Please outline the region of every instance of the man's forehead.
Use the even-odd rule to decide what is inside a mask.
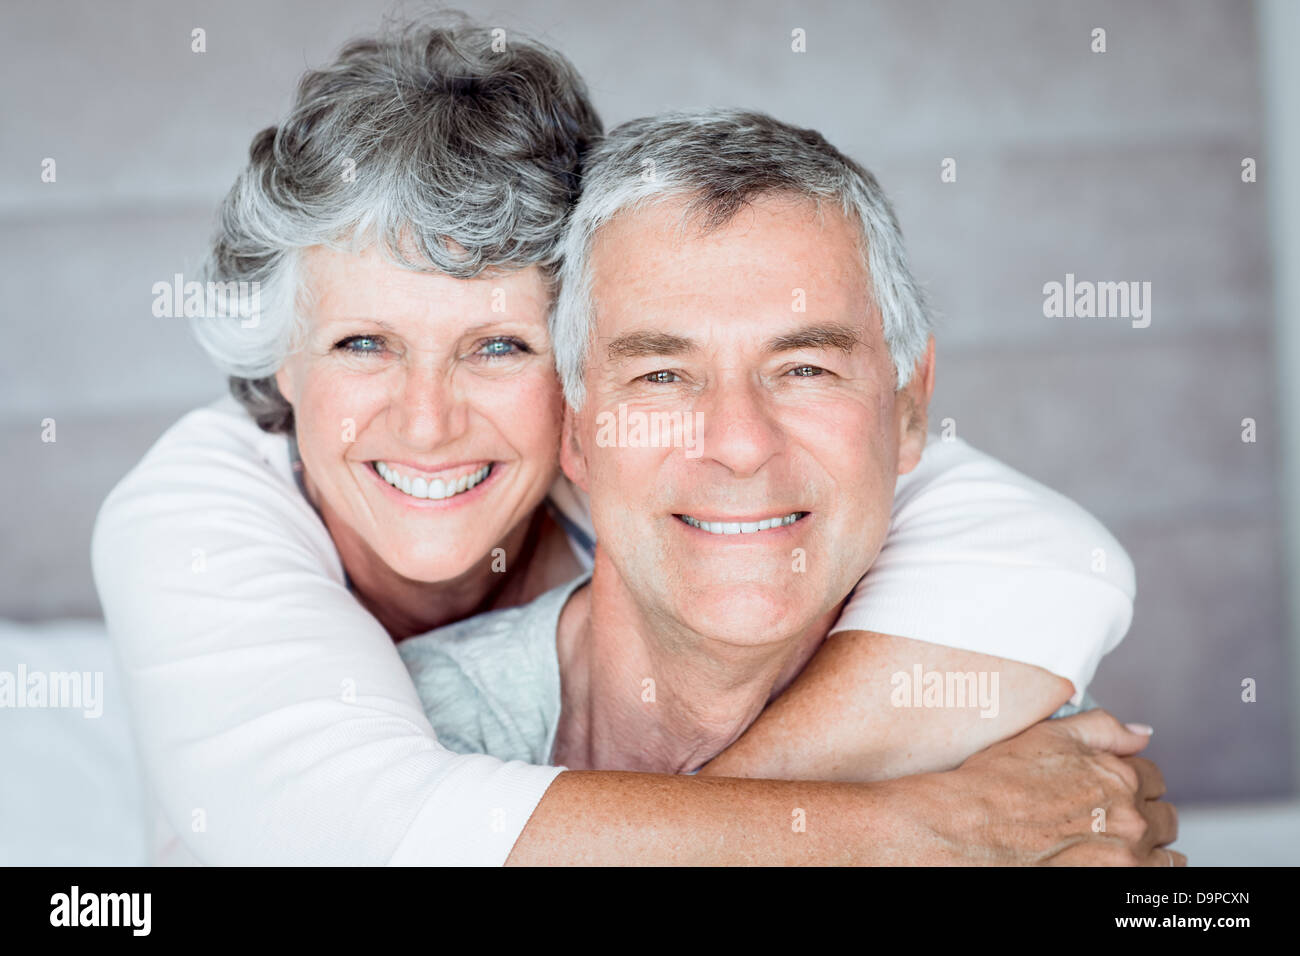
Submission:
[[[723,212],[712,207],[705,198],[692,194],[644,198],[620,210],[599,226],[593,239],[593,254],[608,246],[628,240],[683,249],[697,249],[702,246],[759,240],[767,227],[821,231],[821,243],[828,247],[845,244],[856,247],[862,233],[857,221],[845,212],[838,202],[784,191],[757,193]]]
[[[727,224],[705,232],[697,226],[682,229],[684,200],[656,203],[623,212],[598,232],[591,252],[592,294],[598,340],[616,346],[612,357],[650,350],[669,351],[649,333],[656,332],[699,340],[716,325],[752,327],[765,338],[801,331],[810,344],[815,337],[831,348],[841,348],[852,338],[870,340],[878,327],[857,226],[834,206],[776,196],[744,208]],[[622,337],[635,331],[636,337],[625,342]]]

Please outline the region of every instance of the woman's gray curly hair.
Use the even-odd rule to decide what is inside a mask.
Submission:
[[[375,245],[404,267],[462,277],[537,264],[553,276],[564,222],[578,194],[582,160],[603,129],[580,75],[564,56],[536,42],[450,13],[349,42],[330,66],[304,74],[288,118],[254,136],[247,165],[222,204],[205,277],[209,282],[256,282],[261,301],[257,315],[194,320],[195,335],[213,360],[230,378],[231,390],[265,431],[291,432],[294,414],[272,377],[302,336],[299,253],[315,245],[354,249]]]

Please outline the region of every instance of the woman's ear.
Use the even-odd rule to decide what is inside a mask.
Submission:
[[[289,362],[284,362],[274,375],[274,380],[281,395],[291,406],[297,406],[297,394],[293,384],[294,377],[288,367]]]
[[[584,492],[588,491],[586,461],[580,435],[581,413],[575,412],[566,401],[564,409],[564,416],[561,439],[560,458],[561,467],[566,476]]]
[[[914,469],[919,462],[926,444],[928,427],[928,408],[934,385],[935,342],[932,335],[928,340],[925,353],[917,362],[908,385],[901,389],[896,397],[899,411],[899,455],[898,474],[905,474]]]

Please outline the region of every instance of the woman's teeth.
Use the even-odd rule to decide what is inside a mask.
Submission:
[[[491,464],[485,465],[476,471],[463,475],[456,479],[445,480],[440,478],[430,480],[420,477],[402,475],[382,461],[375,461],[375,469],[382,478],[395,488],[413,498],[438,500],[449,498],[468,491],[488,477],[492,468]]]
[[[779,516],[754,522],[704,522],[687,515],[677,516],[686,524],[713,534],[721,535],[750,534],[776,527],[792,524],[807,514],[806,512],[796,512],[783,516]]]

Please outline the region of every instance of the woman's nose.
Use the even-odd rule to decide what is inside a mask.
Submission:
[[[450,376],[445,370],[425,366],[408,368],[402,374],[401,383],[392,396],[388,415],[391,431],[404,444],[414,450],[424,451],[435,448],[452,440],[463,429],[464,409]]]

